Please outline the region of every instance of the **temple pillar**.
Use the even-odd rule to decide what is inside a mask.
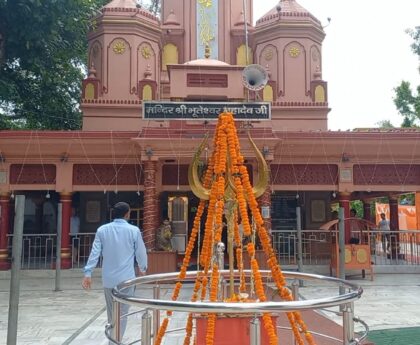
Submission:
[[[338,196],[339,204],[339,206],[343,208],[344,210],[344,219],[346,219],[350,218],[350,199],[351,193],[345,192],[340,192]],[[351,236],[351,225],[349,221],[344,221],[345,227],[345,243],[348,244],[350,240]]]
[[[62,225],[61,248],[61,269],[67,269],[71,268],[72,264],[71,255],[72,254],[70,232],[70,225],[72,202],[72,193],[60,193],[60,201],[62,205]]]
[[[390,195],[389,197],[390,219],[390,230],[393,231],[397,231],[399,230],[399,226],[398,203],[398,196]],[[396,259],[399,252],[399,235],[395,232],[391,234],[390,239],[390,249],[391,257],[392,259]]]
[[[147,250],[153,250],[155,247],[155,232],[158,226],[159,219],[158,218],[158,200],[156,190],[157,162],[157,161],[148,159],[144,161],[144,172],[145,176],[144,183],[143,228],[143,239],[146,246]]]
[[[11,265],[8,258],[7,235],[9,231],[10,225],[10,193],[0,193],[0,206],[1,210],[0,217],[0,270],[6,270],[10,269]]]
[[[363,200],[363,219],[368,220],[366,221],[371,221],[371,205],[370,201],[367,201]]]

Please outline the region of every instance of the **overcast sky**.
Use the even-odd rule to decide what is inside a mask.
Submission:
[[[395,1],[373,0],[300,0],[297,2],[318,18],[323,23],[327,24],[327,18],[331,17],[331,23],[325,30],[327,35],[323,44],[323,79],[328,82],[329,105],[332,109],[329,115],[329,128],[333,130],[343,130],[361,127],[375,127],[380,120],[390,120],[396,127],[401,124],[402,118],[397,112],[393,103],[393,89],[403,80],[411,81],[412,86],[420,85],[419,60],[410,49],[412,40],[405,30],[420,25],[420,0],[403,0]],[[254,0],[254,22],[276,5],[279,0]]]

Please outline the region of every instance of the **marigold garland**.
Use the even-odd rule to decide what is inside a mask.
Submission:
[[[193,227],[184,258],[172,296],[173,301],[178,299],[197,237],[201,219],[207,205],[207,215],[205,223],[200,259],[201,270],[197,275],[191,301],[205,300],[208,291],[210,301],[218,301],[219,268],[212,258],[215,245],[221,241],[223,229],[223,219],[225,208],[225,189],[231,187],[235,190],[234,199],[237,205],[234,215],[234,238],[237,267],[240,273],[240,280],[239,293],[231,296],[224,301],[235,303],[250,301],[240,293],[246,291],[245,277],[243,275],[243,249],[238,226],[239,218],[243,228],[243,235],[248,238],[252,232],[248,211],[248,207],[253,217],[257,233],[267,258],[267,263],[271,270],[273,279],[282,299],[289,301],[293,299],[281,270],[263,219],[259,210],[257,201],[254,195],[247,168],[244,164],[244,158],[241,154],[239,140],[232,113],[222,113],[219,117],[213,141],[214,149],[202,184],[211,191],[208,202],[201,200],[193,223]],[[313,338],[298,312],[289,312],[287,316],[298,345],[304,345],[303,335],[309,345],[315,345]],[[254,278],[256,294],[260,302],[267,301],[264,286],[258,263],[255,257],[255,246],[252,242],[246,246]],[[262,318],[264,328],[269,338],[269,345],[278,345],[277,331],[270,313],[263,313]],[[215,335],[216,314],[210,312],[207,316],[206,345],[214,345]],[[184,345],[189,345],[193,336],[193,315],[189,313],[187,321]],[[166,331],[169,319],[165,317],[159,330],[154,345],[159,345]],[[208,277],[211,265],[211,277]],[[194,336],[193,345],[197,341]],[[168,316],[173,314],[168,311]]]

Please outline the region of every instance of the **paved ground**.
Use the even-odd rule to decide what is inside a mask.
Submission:
[[[71,270],[62,273],[62,291],[54,292],[54,271],[22,271],[18,336],[18,345],[105,345],[104,329],[106,322],[106,314],[99,275],[94,276],[94,288],[88,292],[81,290],[81,270]],[[373,282],[366,279],[349,279],[353,282],[361,285],[365,290],[361,300],[355,302],[355,315],[368,323],[372,331],[382,331],[372,333],[377,345],[413,345],[420,344],[419,336],[420,326],[419,300],[420,292],[420,275],[410,274],[377,274]],[[10,276],[8,272],[0,272],[0,344],[6,344]],[[304,298],[313,298],[337,293],[337,289],[320,284],[301,288],[300,293]],[[140,338],[140,314],[130,317],[125,339],[125,343]],[[164,345],[175,345],[182,344],[182,337],[170,334],[165,341]],[[180,314],[173,317],[171,328],[184,327],[184,315]],[[393,336],[398,333],[398,338],[405,337],[403,343],[392,339],[387,342],[383,340]],[[151,290],[143,290],[138,293],[144,296],[151,296]],[[340,318],[331,313],[327,313],[334,321],[341,322]],[[171,291],[163,289],[162,297],[168,296]],[[394,330],[407,327],[406,330]]]

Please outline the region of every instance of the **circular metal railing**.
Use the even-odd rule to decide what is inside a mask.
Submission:
[[[116,344],[122,344],[119,323],[121,317],[119,304],[127,304],[145,309],[142,318],[142,339],[131,344],[138,342],[149,345],[153,336],[152,331],[152,318],[149,311],[153,310],[153,333],[156,334],[159,326],[159,311],[170,310],[176,312],[205,313],[240,314],[252,314],[259,315],[263,313],[277,314],[294,311],[311,310],[339,306],[343,319],[343,339],[341,343],[345,345],[358,344],[368,336],[368,326],[361,320],[354,318],[354,309],[353,302],[361,297],[363,290],[360,286],[351,283],[347,281],[336,278],[313,274],[286,271],[282,273],[286,279],[297,281],[314,281],[334,284],[340,288],[340,293],[335,296],[293,301],[232,303],[216,302],[195,302],[166,300],[160,299],[160,284],[168,284],[178,281],[178,272],[151,275],[139,277],[119,284],[112,292],[114,303],[112,325],[108,325],[105,332],[109,340]],[[154,298],[144,298],[131,296],[123,292],[128,288],[143,285],[154,285]],[[359,337],[355,339],[354,328],[354,321],[361,323],[365,329]],[[198,271],[188,271],[183,282],[192,281],[197,277]],[[221,277],[225,280],[230,277],[230,270],[220,270]],[[271,271],[261,270],[261,277],[269,279],[271,275]],[[298,295],[299,284],[294,283],[292,287],[294,296]],[[244,274],[248,279],[252,274],[252,270],[245,270]],[[329,335],[316,334],[331,339]],[[235,276],[239,277],[239,271],[234,271]],[[255,343],[251,340],[251,345]],[[259,343],[257,339],[255,344]]]

